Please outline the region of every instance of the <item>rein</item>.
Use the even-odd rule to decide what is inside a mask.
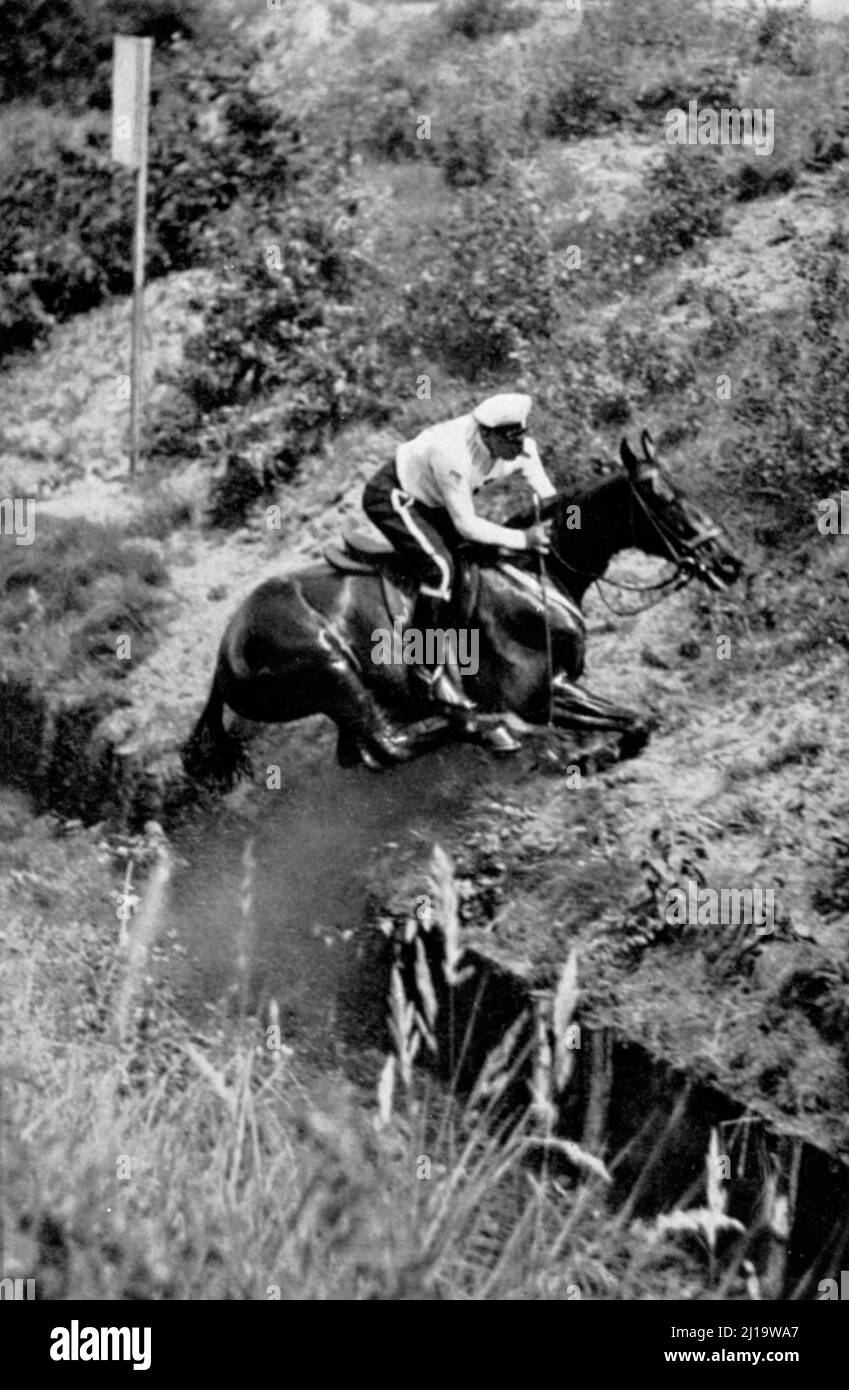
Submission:
[[[552,543],[550,549],[557,563],[573,573],[595,584],[599,598],[608,610],[618,617],[636,616],[649,610],[664,600],[667,593],[687,586],[698,574],[702,568],[696,554],[699,548],[719,534],[717,528],[705,529],[690,542],[682,541],[664,526],[642,498],[629,477],[632,507],[631,514],[631,538],[634,534],[633,515],[633,502],[637,502],[669,553],[669,558],[675,565],[674,572],[654,584],[640,585],[603,578],[603,570],[596,572],[584,571],[571,564]],[[654,600],[633,610],[616,609],[604,595],[602,583],[617,589],[641,594],[656,593]],[[685,555],[680,554],[680,549],[684,549]]]

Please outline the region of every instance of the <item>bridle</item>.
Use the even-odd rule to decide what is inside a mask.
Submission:
[[[629,473],[627,477],[631,501],[631,537],[634,538],[634,502],[639,506],[668,553],[667,558],[676,566],[673,572],[656,583],[645,585],[630,584],[624,581],[603,579],[603,570],[595,572],[584,571],[571,564],[552,542],[550,548],[555,561],[565,569],[595,584],[600,599],[609,610],[617,616],[635,616],[657,605],[669,594],[687,586],[696,578],[707,580],[708,570],[699,553],[710,542],[720,537],[721,531],[715,524],[701,525],[694,536],[687,540],[676,535],[653,511],[642,496]],[[643,594],[652,593],[658,595],[650,602],[634,610],[618,610],[607,599],[602,588],[602,583],[621,590]]]

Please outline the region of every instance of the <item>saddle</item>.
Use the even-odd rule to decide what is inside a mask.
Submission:
[[[391,619],[406,622],[419,584],[417,577],[386,539],[373,537],[362,531],[351,530],[343,532],[340,540],[328,543],[323,550],[324,559],[340,573],[374,575],[380,578],[386,607]],[[457,554],[454,608],[457,625],[466,625],[477,602],[480,574],[478,562],[461,548]]]
[[[385,538],[371,536],[362,531],[350,530],[343,533],[339,541],[331,542],[324,547],[324,557],[333,568],[345,573],[373,574],[385,569],[403,571],[403,560]]]

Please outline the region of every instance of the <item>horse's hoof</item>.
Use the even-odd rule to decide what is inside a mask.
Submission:
[[[340,738],[337,744],[337,761],[339,766],[347,769],[355,766],[359,766],[362,761],[361,750],[355,738],[350,740]]]
[[[369,745],[364,741],[358,741],[359,756],[364,764],[372,771],[381,771],[396,764],[408,761],[413,755],[413,751],[403,736],[392,736],[384,734],[379,736],[373,736]]]
[[[371,752],[365,744],[359,743],[359,756],[362,764],[370,770],[376,772],[383,771],[385,765]]]
[[[620,740],[619,751],[619,758],[624,760],[634,757],[642,751],[650,740],[652,729],[650,725],[641,723],[623,733]]]
[[[509,731],[503,723],[496,726],[482,729],[479,735],[481,745],[491,752],[497,755],[505,755],[517,752],[521,749],[522,745]]]
[[[617,752],[609,743],[600,742],[580,754],[576,760],[576,764],[583,775],[596,775],[610,769],[621,758],[621,752]]]
[[[407,762],[413,755],[413,751],[405,734],[401,733],[383,737],[380,741],[380,747],[390,763]]]

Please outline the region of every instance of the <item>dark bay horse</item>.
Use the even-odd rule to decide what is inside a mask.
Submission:
[[[406,623],[416,586],[397,572],[390,590],[377,571],[344,573],[322,562],[258,585],[231,618],[222,640],[210,696],[183,754],[187,773],[200,780],[230,781],[243,762],[241,742],[224,727],[225,707],[244,718],[267,723],[288,722],[323,712],[339,727],[338,758],[343,767],[362,762],[373,768],[391,765],[449,738],[466,737],[484,741],[496,718],[508,711],[530,725],[552,724],[561,729],[614,731],[639,739],[645,731],[642,716],[578,686],[584,668],[585,627],[579,604],[590,584],[603,575],[614,553],[633,547],[674,562],[676,584],[696,578],[717,589],[734,582],[742,566],[715,524],[685,499],[658,462],[645,432],[641,459],[622,441],[623,470],[569,498],[560,494],[542,507],[552,526],[545,592],[537,575],[537,556],[511,551],[508,560],[488,553],[461,618],[479,638],[479,668],[463,682],[481,712],[464,721],[438,711],[415,696],[405,664],[376,663],[374,633],[392,626],[386,593],[392,593]],[[507,524],[526,527],[533,518],[520,515]],[[549,692],[549,640],[553,681]]]

